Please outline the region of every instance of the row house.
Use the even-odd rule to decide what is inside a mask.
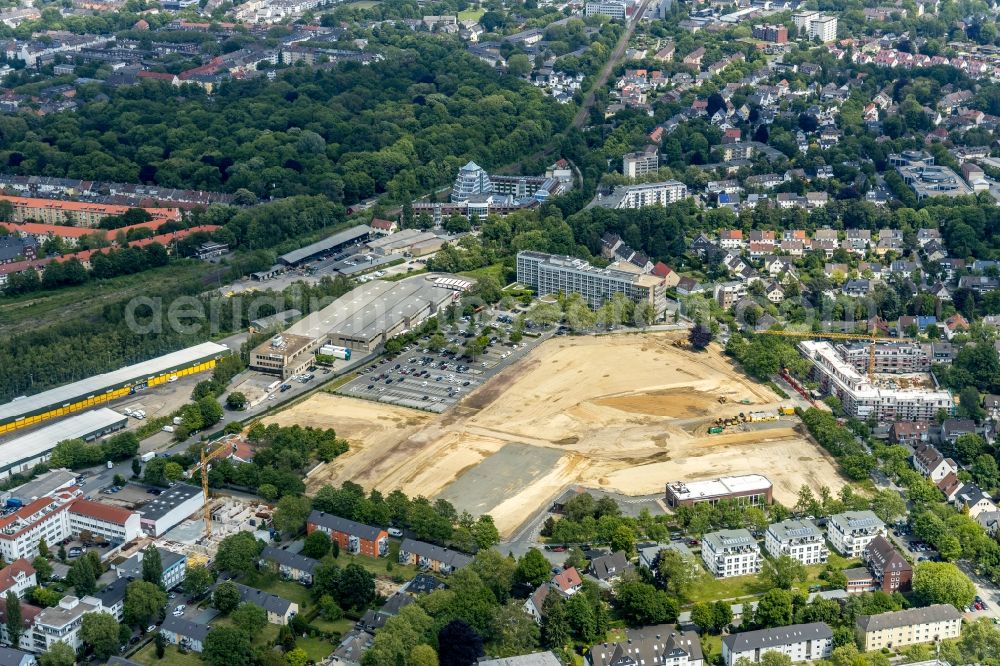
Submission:
[[[409,565],[443,574],[448,574],[466,566],[472,562],[472,556],[447,548],[407,538],[400,545],[398,559],[401,564]]]
[[[313,510],[307,520],[306,526],[308,535],[317,529],[328,534],[332,541],[336,541],[341,549],[351,554],[361,554],[373,557],[385,557],[389,551],[388,534],[384,529],[367,525],[322,512]]]
[[[913,462],[915,469],[936,484],[950,473],[958,474],[959,468],[953,459],[944,457],[937,448],[929,444],[921,444],[914,449]]]

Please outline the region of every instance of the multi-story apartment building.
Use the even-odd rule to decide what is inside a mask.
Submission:
[[[808,32],[811,22],[821,16],[820,12],[813,10],[804,10],[793,13],[792,16],[793,23],[795,27],[800,33],[804,29]]]
[[[580,259],[566,256],[553,255],[530,251],[518,252],[516,260],[518,282],[533,289],[538,295],[579,293],[595,310],[619,292],[635,303],[647,302],[652,305],[658,318],[666,311],[666,288],[664,279],[653,275],[640,274],[609,268],[599,269]]]
[[[885,536],[886,530],[884,523],[871,511],[850,511],[834,515],[829,518],[827,525],[827,535],[831,545],[839,553],[847,557],[860,558],[868,545],[879,536]]]
[[[7,562],[22,558],[32,560],[38,553],[38,543],[43,538],[50,544],[55,544],[69,536],[68,521],[69,498],[65,497],[68,493],[50,497],[43,497],[0,519],[0,557]]]
[[[824,43],[833,41],[837,39],[838,18],[831,16],[822,15],[810,21],[809,28],[809,35],[810,39],[818,39]]]
[[[702,543],[702,558],[709,571],[718,578],[755,574],[760,570],[762,560],[760,550],[756,541],[750,532],[744,528],[734,530],[723,530],[703,535]]]
[[[950,458],[945,458],[937,448],[932,445],[924,443],[915,446],[912,460],[915,469],[936,484],[938,483],[950,473],[958,473],[959,469],[957,463]]]
[[[894,649],[914,644],[933,642],[960,637],[963,616],[955,607],[948,604],[937,604],[928,607],[916,608],[859,617],[856,622],[856,631],[865,652],[871,652],[885,648]]]
[[[783,25],[761,25],[753,27],[753,38],[776,43],[788,43],[788,29]]]
[[[389,551],[388,534],[385,530],[314,510],[307,519],[306,527],[309,534],[316,530],[326,532],[333,541],[337,541],[341,549],[351,554],[363,554],[372,557],[385,557]]]
[[[873,416],[881,421],[912,420],[933,420],[942,409],[949,414],[954,412],[955,406],[950,392],[943,390],[913,389],[895,389],[878,386],[843,359],[829,342],[806,340],[799,344],[800,351],[813,363],[813,375],[819,382],[822,388],[842,401],[846,414],[863,420]]]
[[[19,599],[23,598],[26,590],[37,585],[37,577],[35,569],[27,559],[18,559],[0,570],[0,596],[12,591]]]
[[[163,589],[170,590],[181,584],[186,576],[187,562],[187,556],[182,553],[178,553],[156,546],[160,559],[162,569],[161,582]],[[115,565],[116,572],[120,578],[132,577],[137,579],[142,577],[142,561],[147,556],[145,550],[141,550],[119,564]]]
[[[597,644],[593,646],[587,656],[588,666],[619,666],[636,665],[703,666],[704,659],[698,634],[692,631],[679,632],[671,625],[659,625],[626,630],[624,641]]]
[[[626,177],[633,178],[640,177],[650,173],[655,173],[659,167],[659,162],[657,149],[655,145],[651,145],[646,147],[643,151],[639,152],[625,154],[623,158],[623,173]]]
[[[599,196],[595,203],[599,206],[611,209],[636,209],[655,205],[663,206],[683,200],[688,196],[688,189],[683,183],[673,180],[659,182],[619,186],[610,194],[603,197]]]
[[[461,568],[472,562],[472,557],[463,553],[447,548],[411,539],[404,539],[400,546],[398,558],[400,563],[412,565],[444,574],[448,574]]]
[[[930,370],[932,353],[931,346],[905,342],[879,344],[875,345],[875,372],[880,373],[911,373],[926,372]],[[836,349],[843,359],[861,373],[867,372],[870,360],[870,343],[855,342],[847,344],[837,344]]]
[[[722,643],[722,654],[724,666],[735,666],[736,662],[742,658],[746,658],[752,663],[759,663],[766,652],[773,651],[787,655],[793,663],[818,661],[829,657],[832,651],[833,633],[830,627],[825,623],[810,623],[732,634],[724,637]]]
[[[884,536],[878,536],[863,550],[863,559],[876,582],[882,591],[890,594],[897,591],[905,592],[910,589],[913,572],[912,565],[892,545]]]
[[[612,19],[625,20],[626,16],[626,3],[613,0],[605,0],[596,2],[587,2],[585,6],[585,16],[592,16],[599,15],[606,16]]]
[[[122,215],[131,209],[127,206],[72,201],[0,195],[0,200],[8,201],[13,207],[12,222],[27,222],[31,221],[49,224],[69,225],[88,227],[96,227],[105,217]],[[156,220],[162,223],[180,220],[180,211],[176,208],[149,208],[145,210]]]
[[[45,609],[37,616],[31,632],[33,649],[37,652],[47,651],[54,642],[64,642],[75,650],[81,649],[82,643],[79,633],[84,615],[95,612],[104,612],[100,600],[93,597],[84,597],[80,599],[74,596],[68,595],[61,599],[57,606]]]
[[[801,520],[789,519],[769,526],[765,536],[765,550],[775,558],[786,555],[807,565],[826,563],[829,553],[822,532],[810,520]]]

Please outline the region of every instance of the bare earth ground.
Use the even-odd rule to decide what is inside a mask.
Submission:
[[[350,480],[386,492],[398,488],[411,495],[442,496],[472,513],[490,512],[502,533],[509,533],[568,484],[578,483],[636,495],[662,492],[667,481],[712,478],[725,474],[763,473],[774,483],[776,500],[793,505],[799,486],[828,486],[835,491],[844,483],[831,458],[795,430],[795,418],[757,430],[706,434],[716,418],[751,410],[776,408],[781,402],[770,390],[741,375],[717,349],[698,354],[672,346],[676,333],[551,339],[470,396],[453,410],[441,416],[345,397],[319,394],[269,419],[278,423],[332,427],[351,442],[351,450],[333,463],[317,468],[306,481],[312,492],[322,485]]]

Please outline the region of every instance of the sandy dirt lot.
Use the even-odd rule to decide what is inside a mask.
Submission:
[[[352,444],[350,452],[333,463],[317,468],[307,481],[311,490],[349,480],[387,492],[397,487],[411,495],[445,496],[461,510],[490,513],[503,533],[508,533],[569,484],[578,483],[634,495],[662,492],[666,482],[754,472],[767,475],[775,485],[776,500],[793,504],[800,485],[840,487],[844,483],[830,457],[804,438],[795,418],[760,429],[707,435],[707,428],[719,417],[757,409],[775,409],[781,402],[770,390],[742,376],[717,349],[698,354],[673,346],[674,334],[647,334],[583,338],[555,338],[541,345],[527,357],[466,398],[460,406],[441,416],[340,396],[318,395],[272,418],[277,423],[333,427]],[[511,475],[491,473],[511,468]]]

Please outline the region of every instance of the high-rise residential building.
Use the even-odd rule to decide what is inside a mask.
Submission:
[[[517,256],[517,278],[520,283],[535,290],[538,295],[580,293],[592,308],[597,308],[617,294],[623,294],[634,303],[648,302],[654,307],[657,317],[661,317],[666,308],[665,279],[649,274],[641,274],[610,268],[597,268],[583,260],[571,257],[522,250]]]
[[[817,38],[824,43],[835,41],[837,37],[838,18],[831,16],[822,15],[810,21],[809,30],[809,36],[811,40]]]
[[[661,182],[622,186],[616,187],[611,194],[597,199],[596,205],[611,209],[636,209],[644,207],[657,205],[664,206],[685,199],[688,195],[687,187],[679,181],[670,180]]]
[[[474,195],[487,194],[493,192],[493,185],[488,174],[474,162],[470,162],[460,169],[453,186],[451,197],[452,202],[464,202]]]
[[[649,145],[643,151],[625,154],[623,158],[623,173],[626,177],[633,178],[640,177],[650,173],[654,173],[659,169],[659,164],[657,148],[653,145]]]

